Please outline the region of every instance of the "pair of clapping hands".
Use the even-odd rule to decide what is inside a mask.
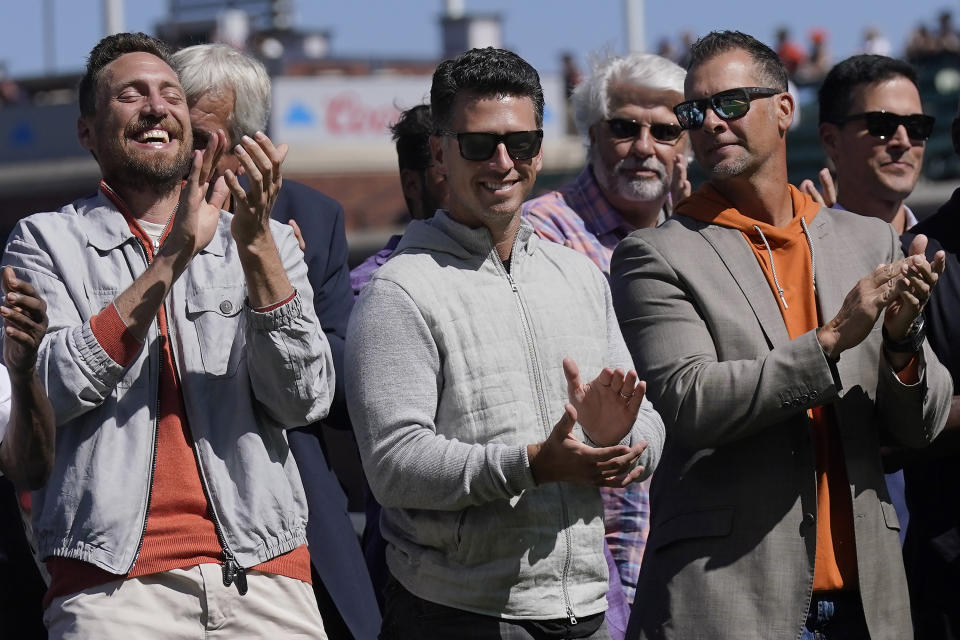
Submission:
[[[564,373],[567,380],[569,401],[565,406],[564,414],[544,442],[527,446],[528,457],[533,475],[538,484],[563,481],[596,486],[621,487],[633,482],[643,474],[644,468],[635,463],[648,444],[643,441],[631,446],[617,444],[628,434],[636,421],[646,388],[645,382],[638,381],[637,371],[605,368],[594,380],[585,383],[581,380],[578,367],[572,359],[566,357],[563,362]],[[578,420],[586,435],[599,446],[593,447],[579,441],[571,432]]]
[[[232,236],[240,247],[254,247],[268,239],[273,242],[269,229],[270,213],[282,184],[281,165],[288,151],[286,143],[276,147],[264,133],[260,132],[245,137],[232,149],[249,181],[247,189],[243,188],[234,172],[228,169],[221,174],[217,171],[218,161],[227,148],[226,135],[221,129],[210,135],[205,149],[194,151],[192,164],[178,207],[181,214],[176,217],[170,233],[174,240],[173,246],[188,246],[194,256],[211,241],[216,230],[220,211],[230,196],[233,200]]]

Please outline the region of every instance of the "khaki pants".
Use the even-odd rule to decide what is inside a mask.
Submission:
[[[256,572],[247,572],[248,592],[240,597],[235,584],[224,587],[220,565],[203,564],[187,569],[179,569],[142,577],[115,581],[53,600],[43,616],[51,639],[74,639],[123,640],[147,638],[193,640],[247,638],[268,638],[275,640],[290,638],[327,639],[313,591],[309,584],[286,577]]]

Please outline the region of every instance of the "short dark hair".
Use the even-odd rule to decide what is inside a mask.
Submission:
[[[421,104],[402,112],[397,120],[390,128],[392,138],[395,142],[400,170],[408,169],[418,171],[426,170],[432,163],[429,138],[434,131],[434,127],[429,105]]]
[[[447,130],[452,120],[454,103],[458,94],[468,92],[481,97],[496,96],[529,97],[533,103],[537,128],[542,127],[544,104],[543,93],[538,73],[531,65],[514,53],[506,50],[488,47],[481,49],[472,49],[453,59],[443,61],[434,72],[431,89],[431,108],[436,132]]]
[[[80,82],[78,90],[80,111],[82,116],[92,116],[96,110],[97,89],[102,69],[126,53],[142,52],[151,54],[161,59],[173,68],[170,49],[164,42],[141,32],[135,33],[119,33],[102,38],[91,51],[88,57],[85,73]]]
[[[693,69],[706,61],[726,52],[738,49],[746,51],[759,69],[762,76],[761,80],[772,88],[785,93],[788,89],[788,74],[782,61],[774,50],[752,36],[739,31],[726,30],[724,31],[713,31],[697,40],[690,48],[690,55],[687,67],[688,74]]]
[[[837,123],[848,114],[852,104],[851,96],[854,88],[859,85],[871,84],[900,76],[907,78],[919,89],[916,70],[907,62],[886,56],[869,54],[863,54],[850,57],[836,64],[827,74],[818,92],[819,108],[819,123]]]

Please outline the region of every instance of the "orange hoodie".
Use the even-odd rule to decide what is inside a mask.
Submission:
[[[781,228],[744,216],[711,185],[705,184],[694,194],[679,203],[676,212],[704,222],[740,230],[755,255],[776,299],[790,338],[794,339],[819,326],[820,322],[814,286],[812,255],[801,220],[809,226],[821,207],[809,196],[788,184],[793,205],[794,216],[786,226]],[[814,591],[831,591],[857,588],[857,573],[852,504],[841,443],[832,413],[822,406],[808,411],[816,459],[817,493],[817,537],[814,582]]]

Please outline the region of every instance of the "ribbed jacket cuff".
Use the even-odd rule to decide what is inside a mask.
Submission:
[[[287,325],[293,320],[300,317],[302,310],[302,299],[298,292],[294,292],[294,296],[275,308],[264,311],[255,310],[247,305],[249,322],[254,329],[270,331],[278,329]]]
[[[524,490],[536,487],[529,460],[526,446],[522,445],[516,448],[508,448],[502,453],[501,463],[504,476],[511,489],[512,495],[518,495]]]
[[[90,318],[90,328],[97,342],[112,360],[123,367],[131,364],[144,344],[131,333],[120,317],[113,302],[99,313]]]

